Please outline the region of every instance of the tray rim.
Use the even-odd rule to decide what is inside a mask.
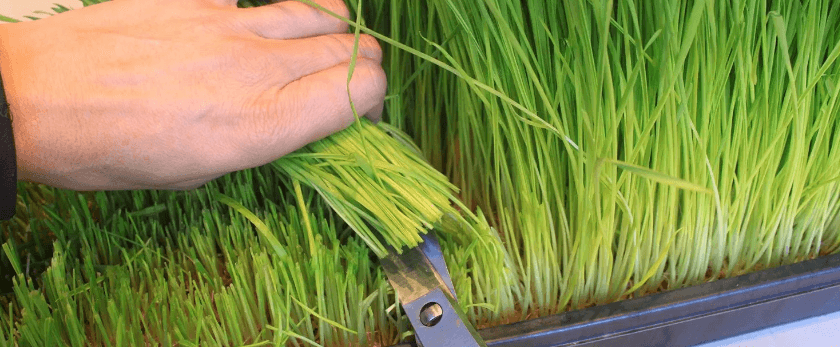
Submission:
[[[800,320],[840,311],[840,253],[757,271],[742,275],[674,290],[510,324],[483,329],[479,332],[490,347],[552,346],[688,346],[714,341]],[[410,347],[413,343],[403,343],[393,347]]]

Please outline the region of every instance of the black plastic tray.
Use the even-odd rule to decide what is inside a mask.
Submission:
[[[731,337],[782,324],[840,311],[840,254],[778,267],[709,283],[537,319],[480,330],[489,347],[559,346],[689,346]],[[408,347],[414,344],[402,344],[394,347]]]

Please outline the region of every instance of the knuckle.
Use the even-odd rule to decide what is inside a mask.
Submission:
[[[293,22],[301,20],[300,12],[306,13],[307,9],[302,7],[296,2],[291,4],[297,6],[270,6],[260,7],[249,9],[256,13],[261,12],[262,19],[266,22],[269,22],[273,25],[277,25],[282,24],[285,28],[287,22]],[[280,19],[284,19],[288,18],[292,20],[277,20]]]
[[[373,93],[375,95],[384,97],[387,87],[387,80],[385,72],[381,65],[369,60],[362,60],[357,71],[353,72],[359,72],[368,84],[368,86]]]
[[[360,35],[359,41],[360,51],[364,52],[365,57],[381,62],[382,58],[382,50],[380,45],[378,41],[372,36],[364,34],[366,35]]]
[[[339,19],[338,19],[331,17],[328,19],[333,23],[334,27],[333,28],[333,32],[338,33],[343,33],[348,32],[348,31],[350,27],[347,23]],[[329,15],[325,14],[323,14],[327,16]]]
[[[350,12],[348,8],[342,0],[326,0],[324,1],[317,1],[317,3],[326,9],[344,18],[349,18]],[[313,8],[321,16],[325,17],[333,26],[333,32],[339,33],[348,31],[349,25],[340,19],[334,18],[329,14]]]
[[[346,38],[334,35],[326,35],[328,36],[323,36],[321,48],[324,50],[325,56],[334,57],[338,57],[347,55],[348,50],[352,50],[352,43],[348,44]]]
[[[335,23],[334,32],[339,32],[337,33],[346,32],[349,30],[349,24],[345,23],[345,22],[338,19],[333,18],[329,18]]]
[[[387,77],[385,72],[381,65],[376,64],[374,68],[372,69],[373,79],[378,92],[384,97],[387,91]]]
[[[337,33],[347,32],[349,25],[343,21],[334,17],[318,8],[301,3],[298,3],[301,8],[301,12],[306,14],[307,18],[318,18],[328,26],[330,32]],[[314,1],[319,5],[327,10],[332,12],[341,17],[348,18],[350,14],[349,10],[346,6],[343,1],[328,0],[326,1]]]
[[[322,6],[339,15],[346,18],[349,18],[350,14],[349,8],[348,8],[343,0],[325,0],[320,2]]]
[[[324,36],[323,43],[324,53],[332,57],[344,57],[348,60],[353,51],[356,37],[352,34],[343,34],[341,35],[332,35]],[[359,35],[359,41],[358,54],[360,58],[370,59],[381,63],[383,54],[380,46],[377,40],[373,37],[369,35]]]

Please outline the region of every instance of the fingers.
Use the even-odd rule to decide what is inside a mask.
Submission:
[[[386,91],[386,77],[384,71],[378,63],[367,59],[357,61],[349,87],[349,98],[347,87],[347,80],[349,64],[343,64],[309,76],[286,86],[283,91],[290,100],[299,100],[300,106],[298,124],[293,124],[293,129],[297,129],[295,134],[291,134],[291,138],[299,142],[301,146],[325,137],[346,127],[355,121],[355,117],[351,108],[350,99],[360,116],[365,116],[378,120],[381,114],[380,106],[383,102]]]
[[[272,76],[276,83],[282,85],[343,63],[349,62],[352,58],[355,38],[352,34],[336,34],[304,39],[277,41],[267,40],[259,42],[257,51],[252,54],[242,55],[243,65],[248,71],[243,76]],[[367,35],[361,35],[359,39],[358,59],[367,59],[379,63],[382,59],[382,51],[376,39]]]
[[[284,1],[278,3],[252,8],[239,10],[239,18],[245,26],[258,36],[271,39],[283,39],[302,38],[328,34],[345,33],[348,29],[348,24],[316,8],[299,1]],[[342,0],[319,0],[314,2],[332,12],[345,18],[349,16],[349,11]]]
[[[305,77],[286,86],[276,93],[268,93],[255,105],[258,109],[252,125],[253,129],[243,129],[244,138],[234,141],[243,144],[248,144],[242,151],[252,156],[247,160],[253,160],[250,166],[262,165],[308,144],[345,128],[354,122],[355,118],[348,98],[347,81],[349,65],[345,63]],[[367,59],[360,59],[356,64],[349,87],[352,100],[358,114],[376,120],[380,117],[386,89],[386,77],[384,71],[378,63]],[[259,110],[275,110],[275,114],[259,114]]]
[[[353,53],[355,44],[355,38],[353,34],[335,34],[331,35],[325,35],[307,39],[289,40],[283,41],[283,45],[276,45],[275,48],[282,49],[284,56],[292,51],[301,53],[295,55],[295,58],[304,59],[300,62],[311,61],[319,57],[328,57],[328,60],[336,62],[329,66],[337,65],[340,62],[344,62],[349,61]],[[358,45],[358,57],[373,60],[380,63],[382,59],[382,52],[377,40],[371,36],[367,35],[360,35]]]

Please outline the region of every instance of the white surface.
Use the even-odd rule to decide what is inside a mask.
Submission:
[[[82,4],[80,0],[0,0],[0,14],[9,17],[20,20],[24,20],[23,16],[30,15],[35,11],[44,10],[42,11],[53,12],[50,10],[56,2],[65,6],[72,9],[81,8]]]
[[[697,347],[794,347],[798,346],[819,347],[840,347],[840,312],[833,313],[779,326],[702,345]]]

